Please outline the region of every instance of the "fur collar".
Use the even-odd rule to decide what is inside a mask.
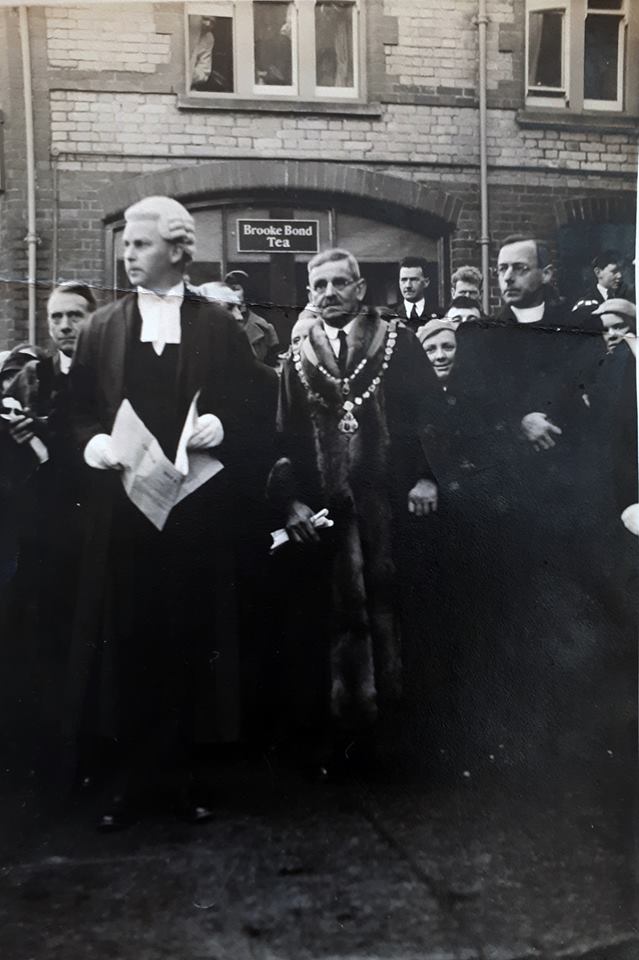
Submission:
[[[347,363],[347,372],[351,371],[365,356],[369,356],[372,346],[374,351],[377,347],[380,331],[386,332],[388,325],[373,309],[364,308],[356,318],[349,336],[349,349]],[[306,360],[314,366],[321,364],[334,376],[339,376],[339,370],[336,357],[325,330],[323,323],[319,321],[313,325],[303,346],[302,351]]]
[[[389,323],[378,316],[375,312],[363,311],[357,318],[349,334],[349,352],[347,362],[347,373],[351,378],[349,391],[343,393],[337,359],[322,323],[314,324],[300,351],[300,376],[308,381],[310,388],[328,404],[341,406],[345,398],[351,394],[356,395],[367,389],[374,377],[380,374],[384,357],[384,350]],[[358,373],[354,373],[363,358],[368,361]]]

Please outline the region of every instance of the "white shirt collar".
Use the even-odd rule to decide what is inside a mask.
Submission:
[[[609,291],[604,287],[601,284],[597,283],[597,288],[602,296],[604,300],[607,300],[609,295]]]
[[[423,298],[418,301],[414,302],[408,301],[404,299],[405,310],[408,318],[411,315],[413,306],[414,308],[415,306],[418,316],[421,317],[425,309],[425,299]]]
[[[336,357],[339,356],[340,348],[339,333],[343,330],[346,334],[348,336],[357,318],[355,318],[341,328],[332,327],[323,321],[322,322],[332,349]]]
[[[61,351],[58,351],[58,355],[60,370],[61,374],[68,374],[72,361],[72,357],[69,357]]]
[[[341,328],[333,327],[322,321],[323,325],[329,340],[337,341],[340,331],[343,330],[348,336],[355,322],[356,317]]]
[[[538,322],[543,318],[545,307],[545,303],[543,302],[537,306],[526,308],[517,308],[513,306],[511,307],[512,311],[515,316],[518,323],[527,324]]]
[[[181,333],[180,312],[184,297],[184,283],[181,281],[162,295],[142,287],[137,287],[138,305],[142,319],[142,327],[140,337],[140,342],[151,342],[157,355],[161,355],[166,343],[179,344],[181,340]]]

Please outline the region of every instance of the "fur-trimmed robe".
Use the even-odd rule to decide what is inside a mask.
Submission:
[[[423,447],[433,405],[438,403],[439,392],[432,368],[413,333],[396,324],[396,345],[387,370],[381,370],[390,325],[374,313],[362,312],[349,335],[348,375],[367,357],[368,362],[352,383],[351,400],[365,392],[374,375],[383,378],[376,392],[353,410],[360,428],[350,436],[338,430],[344,400],[339,385],[322,374],[319,365],[338,378],[337,361],[321,321],[314,325],[302,348],[301,361],[310,392],[301,380],[292,357],[286,363],[282,375],[278,422],[282,455],[270,477],[270,496],[284,508],[294,499],[304,502],[315,511],[327,507],[335,528],[321,532],[322,546],[326,551],[326,580],[318,586],[318,603],[330,606],[326,655],[329,659],[328,680],[331,717],[348,726],[376,719],[378,704],[398,698],[401,691],[401,659],[395,566],[399,526],[408,517],[408,493],[419,479],[431,476]]]

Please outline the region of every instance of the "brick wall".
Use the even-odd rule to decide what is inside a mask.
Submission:
[[[395,89],[427,93],[447,93],[475,97],[477,93],[478,69],[478,34],[476,22],[477,0],[457,0],[444,11],[442,3],[437,0],[387,0],[384,8],[386,13],[396,17],[398,22],[398,45],[385,45],[386,69]],[[493,25],[487,36],[488,89],[496,92],[502,82],[510,82],[513,77],[513,50],[500,48],[500,33],[515,26],[515,10],[512,3],[505,0],[488,0],[488,15]]]
[[[369,52],[380,47],[381,61],[370,61],[369,81],[375,73],[375,95],[380,102],[378,115],[358,115],[346,105],[340,113],[290,113],[238,110],[179,109],[178,98],[184,87],[184,17],[181,3],[111,5],[38,8],[29,9],[34,79],[38,207],[38,274],[41,285],[40,322],[43,326],[43,301],[54,273],[59,278],[80,277],[101,287],[105,278],[101,191],[115,181],[152,171],[186,166],[217,158],[315,160],[385,171],[396,177],[433,184],[461,200],[461,214],[451,241],[452,268],[462,262],[479,262],[477,39],[475,0],[451,0],[445,10],[440,0],[367,0],[368,23],[378,32],[370,37]],[[488,50],[489,94],[488,141],[492,252],[505,234],[525,225],[552,239],[556,232],[553,209],[566,197],[626,197],[633,206],[637,149],[635,133],[519,126],[516,111],[522,107],[524,0],[488,0]],[[0,106],[6,115],[5,145],[6,193],[0,197],[0,345],[25,334],[26,217],[20,45],[15,10],[0,9],[0,90],[8,91]]]
[[[160,64],[168,63],[171,52],[171,36],[157,32],[152,5],[129,4],[125,18],[122,11],[110,5],[47,8],[47,52],[50,66],[92,71],[129,71],[139,73],[154,73]]]
[[[64,161],[81,154],[86,164],[93,157],[158,156],[189,158],[256,154],[273,157],[319,157],[356,161],[372,159],[444,164],[459,160],[475,165],[479,162],[478,112],[470,107],[435,107],[424,105],[387,104],[380,119],[274,115],[255,113],[181,112],[176,107],[174,94],[106,93],[69,90],[51,90],[51,145],[64,153]],[[523,166],[549,170],[571,169],[585,172],[626,171],[636,161],[637,147],[627,135],[601,132],[560,132],[553,130],[519,129],[512,110],[490,110],[488,116],[488,157],[495,167]]]

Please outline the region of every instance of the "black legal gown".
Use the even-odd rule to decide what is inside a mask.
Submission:
[[[228,485],[224,470],[175,507],[162,531],[158,531],[120,489],[115,495],[107,571],[109,595],[103,632],[104,644],[87,709],[93,716],[90,726],[113,734],[138,770],[174,763],[194,740],[230,740],[238,737],[238,659],[233,585],[232,515],[229,510]],[[173,462],[183,425],[178,419],[178,410],[185,407],[178,395],[179,346],[167,344],[159,357],[150,343],[140,343],[138,334],[130,345],[125,372],[125,394],[139,417],[157,439],[165,455]],[[120,482],[120,476],[111,474],[109,479]]]

